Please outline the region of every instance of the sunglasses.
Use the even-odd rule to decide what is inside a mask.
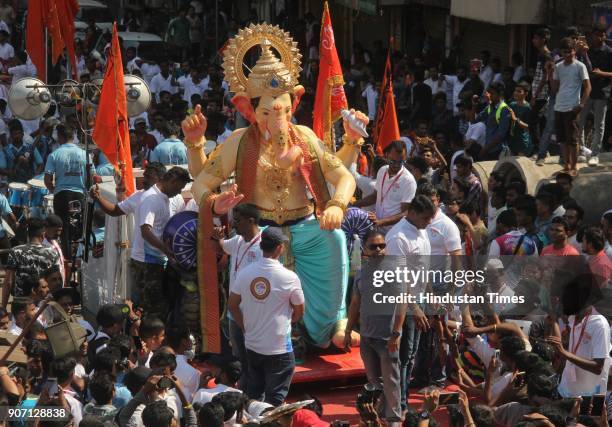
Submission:
[[[366,247],[370,250],[383,249],[387,248],[386,247],[386,243],[382,243],[378,244],[371,244]]]

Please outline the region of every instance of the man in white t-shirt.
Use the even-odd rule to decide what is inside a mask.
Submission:
[[[105,199],[100,192],[98,186],[94,187],[91,192],[92,198],[97,201],[101,209],[108,215],[114,217],[133,214],[135,215],[140,205],[143,194],[159,181],[163,177],[166,172],[165,166],[158,162],[151,162],[147,166],[143,174],[143,189],[137,191],[123,200],[115,204]],[[182,195],[179,194],[170,199],[170,216],[183,210],[185,205]],[[136,285],[140,280],[136,279],[138,275],[137,271],[132,273],[130,280],[135,279],[131,284],[131,299],[137,306],[142,301]],[[117,188],[118,195],[126,189],[120,181]],[[136,227],[133,231],[132,243],[135,239],[135,235],[141,233]]]
[[[15,56],[15,52],[13,46],[9,42],[10,36],[8,32],[4,30],[0,30],[0,60],[1,68],[2,72],[6,72],[8,68],[8,64],[9,60]]]
[[[155,95],[155,99],[158,104],[160,101],[160,93],[163,91],[169,92],[170,94],[174,94],[178,92],[178,84],[170,71],[168,61],[165,60],[160,62],[160,72],[152,78],[149,84],[151,92]]]
[[[573,176],[577,174],[576,166],[579,148],[578,131],[580,114],[589,98],[591,87],[589,76],[586,66],[576,59],[576,51],[575,42],[570,38],[563,38],[560,44],[560,52],[564,60],[555,65],[552,85],[552,89],[556,96],[554,108],[555,115],[554,119],[557,142],[561,144],[563,157],[565,164],[563,171]]]
[[[237,206],[232,210],[233,226],[237,234],[231,238],[218,240],[220,249],[230,256],[229,291],[236,293],[236,278],[239,272],[252,263],[257,262],[263,257],[260,245],[261,233],[258,224],[260,217],[260,210],[254,205],[245,203]],[[241,388],[246,389],[248,378],[247,352],[245,346],[244,337],[241,329],[234,320],[230,311],[228,315],[229,321],[230,341],[232,345],[232,352],[234,357],[238,358],[243,365],[240,381]]]
[[[430,199],[435,207],[435,214],[431,222],[426,229],[427,234],[430,245],[430,253],[432,257],[430,264],[431,270],[447,271],[451,265],[449,255],[453,261],[453,268],[460,268],[461,263],[458,258],[462,251],[460,231],[456,224],[440,210],[440,199],[438,191],[432,184],[427,183],[420,186],[417,190],[417,195],[422,195]],[[417,360],[417,367],[423,368],[416,371],[415,380],[425,386],[434,385],[443,387],[446,379],[445,368],[439,364],[439,359],[433,356],[439,353],[437,346],[436,332],[432,329],[425,333],[421,342],[419,356]],[[438,283],[432,282],[434,292],[446,293],[449,289],[442,283]],[[435,363],[430,363],[431,359]]]
[[[192,404],[204,404],[212,401],[213,397],[218,394],[224,392],[243,392],[238,387],[237,383],[241,375],[242,367],[240,362],[236,361],[232,361],[221,364],[219,372],[215,376],[215,386],[211,388],[201,388],[193,395]]]
[[[164,339],[167,345],[171,347],[175,354],[176,358],[176,368],[173,373],[180,381],[183,387],[183,390],[188,400],[191,401],[199,387],[200,383],[200,371],[189,364],[188,352],[195,350],[190,331],[185,325],[172,325],[166,327]]]
[[[458,105],[460,100],[459,95],[465,85],[468,81],[467,76],[467,69],[464,65],[460,65],[457,69],[456,75],[450,75],[444,76],[445,81],[447,84],[447,92],[448,98],[452,108],[455,115],[458,115],[459,111]]]
[[[191,97],[195,94],[199,94],[201,97],[208,88],[208,84],[202,80],[200,71],[195,68],[191,70],[190,75],[185,77],[186,78],[179,79],[179,84],[183,92],[183,100],[187,102],[192,109],[196,106],[191,104]]]
[[[376,211],[371,216],[380,231],[384,234],[405,215],[408,204],[414,197],[416,190],[416,181],[410,172],[404,167],[404,163],[406,156],[405,146],[404,142],[398,140],[391,143],[387,150],[390,164],[379,169],[376,179],[376,192],[358,201],[354,206],[363,207],[376,203]]]
[[[295,360],[291,338],[291,324],[298,321],[304,314],[304,297],[299,278],[295,273],[287,269],[278,260],[284,252],[284,244],[288,239],[280,228],[269,227],[262,232],[260,244],[264,257],[259,261],[250,265],[240,272],[235,280],[234,291],[230,293],[228,304],[235,321],[244,332],[249,372],[247,393],[250,398],[264,401],[276,406],[284,402],[287,395],[295,367]]]
[[[392,227],[385,237],[386,245],[386,255],[406,258],[409,264],[423,262],[422,257],[431,254],[431,249],[426,229],[434,217],[436,208],[429,198],[418,194],[409,204],[404,218]],[[430,328],[427,318],[419,306],[415,304],[409,304],[400,342],[400,363],[401,397],[403,409],[407,401],[409,384],[419,344],[421,331],[425,331]],[[418,295],[421,285],[412,289]]]
[[[157,63],[149,61],[142,61],[140,68],[144,80],[150,85],[154,76],[160,73],[161,69]]]
[[[371,122],[376,118],[377,106],[378,92],[375,87],[373,82],[369,82],[365,88],[362,93],[362,97],[366,98],[368,110],[368,117]]]
[[[432,66],[429,70],[429,78],[424,81],[425,84],[429,86],[432,90],[432,96],[434,96],[438,93],[442,93],[446,94],[447,90],[447,83],[443,76],[440,75],[436,66]]]
[[[552,336],[547,338],[548,342],[556,348],[557,352],[566,362],[558,388],[559,394],[566,398],[572,398],[606,393],[610,363],[610,352],[612,348],[610,340],[610,326],[608,320],[590,304],[577,310],[574,315],[570,315],[568,320],[569,338],[568,348],[564,347],[560,336]],[[596,284],[592,279],[592,275],[583,275],[566,285],[564,300],[578,304],[580,299],[589,299],[593,301]],[[564,303],[564,312],[568,311],[568,304]]]
[[[162,240],[163,231],[171,215],[170,206],[170,200],[181,193],[186,184],[192,181],[187,170],[180,167],[173,167],[154,185],[142,195],[141,202],[137,210],[135,226],[134,240],[132,245],[131,260],[133,271],[139,271],[143,274],[138,274],[137,289],[142,292],[142,306],[146,315],[155,316],[165,320],[168,310],[168,303],[162,292],[162,277],[167,261],[176,262],[170,249]]]

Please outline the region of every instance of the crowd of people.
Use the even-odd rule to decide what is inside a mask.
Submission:
[[[366,139],[360,157],[351,169],[358,188],[352,208],[367,212],[370,228],[354,247],[352,272],[343,348],[330,351],[360,351],[368,382],[355,401],[361,426],[422,426],[607,426],[612,416],[612,394],[608,392],[611,344],[612,210],[606,211],[597,223],[586,223],[585,208],[571,197],[579,161],[597,167],[609,131],[606,120],[612,64],[605,27],[594,25],[587,37],[574,27],[554,46],[548,28],[536,29],[531,40],[538,53],[536,64],[527,64],[518,52],[507,67],[487,52],[467,65],[429,63],[394,52],[392,58],[401,138],[378,151],[377,141]],[[107,199],[95,184],[97,176],[115,175],[115,170],[97,149],[88,160],[80,134],[86,126],[74,112],[54,104],[41,120],[22,120],[11,113],[5,91],[0,90],[0,214],[0,257],[5,271],[0,312],[0,331],[18,338],[28,365],[10,364],[0,367],[1,404],[27,409],[38,406],[65,408],[69,416],[37,422],[41,427],[162,426],[181,425],[207,427],[262,424],[270,426],[324,426],[324,408],[315,396],[290,396],[304,403],[292,408],[285,406],[295,368],[300,319],[307,308],[298,276],[279,262],[287,248],[286,236],[275,226],[260,230],[260,209],[250,204],[238,205],[216,230],[214,240],[227,303],[221,356],[200,354],[199,332],[185,323],[175,255],[161,237],[172,215],[198,206],[181,194],[191,180],[181,123],[187,115],[202,112],[206,118],[206,153],[248,122],[231,106],[231,95],[215,51],[201,41],[210,33],[210,15],[196,2],[170,21],[165,35],[174,56],[160,59],[140,57],[135,47],[124,51],[125,72],[143,77],[154,98],[149,110],[129,120],[133,165],[143,170],[142,188],[126,199],[124,183],[118,179],[116,203]],[[485,271],[485,288],[470,284],[460,289],[461,295],[524,295],[526,303],[399,305],[393,314],[382,315],[365,302],[367,284],[359,267],[386,255],[406,257],[420,255],[448,257],[448,268],[471,262]],[[84,239],[89,239],[92,258],[103,255],[105,216],[133,215],[136,225],[131,239],[130,292],[125,301],[100,306],[91,324],[77,314],[81,299],[77,283]],[[372,53],[357,43],[343,62],[345,90],[350,106],[361,107],[374,124],[386,50],[379,42]],[[493,171],[485,183],[474,171],[474,162],[499,159],[509,155],[531,157],[538,166],[544,165],[549,154],[559,154],[563,169],[531,195],[523,182]],[[293,121],[311,126],[318,67],[319,23],[310,14],[299,24],[299,38],[306,62],[301,78],[306,90]],[[37,75],[28,56],[9,44],[16,16],[5,0],[0,5],[0,81]],[[62,312],[46,306],[49,295],[86,336],[77,353],[59,358],[45,329],[62,320]],[[106,52],[93,52],[97,31],[93,22],[86,40],[76,41],[79,82],[103,78]],[[89,196],[95,203],[92,234],[84,236],[82,214]],[[231,37],[243,23],[225,15],[219,34]],[[126,28],[139,29],[146,24],[133,15],[124,21]],[[422,406],[408,405],[411,392],[425,395]],[[450,293],[449,288],[433,283],[433,293]],[[28,421],[23,417],[5,422],[24,426]],[[44,209],[44,196],[51,195],[52,209]],[[258,299],[272,288],[274,298]],[[270,280],[248,287],[263,275]],[[525,256],[511,266],[507,260]]]

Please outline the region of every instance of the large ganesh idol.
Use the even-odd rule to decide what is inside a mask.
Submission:
[[[232,101],[238,111],[250,122],[250,126],[236,130],[206,158],[203,150],[206,121],[199,109],[182,123],[189,159],[189,169],[195,180],[191,189],[195,199],[199,201],[198,266],[204,351],[215,352],[220,350],[217,273],[213,246],[210,239],[213,229],[213,217],[225,214],[238,204],[248,202],[259,207],[262,214],[261,226],[279,226],[289,238],[284,263],[286,267],[294,270],[300,278],[306,301],[304,324],[310,340],[317,346],[326,347],[332,342],[341,346],[344,337],[345,301],[348,276],[348,258],[344,234],[339,229],[349,202],[355,190],[355,181],[346,167],[356,160],[363,139],[346,124],[343,147],[335,154],[329,151],[310,128],[293,124],[291,120],[304,89],[297,81],[301,68],[297,45],[288,34],[276,26],[261,24],[242,29],[230,42],[224,53],[225,78],[235,95]],[[259,46],[260,55],[247,77],[243,60],[248,51]],[[236,184],[228,191],[214,192],[233,173]],[[367,124],[367,116],[356,111],[357,119]]]

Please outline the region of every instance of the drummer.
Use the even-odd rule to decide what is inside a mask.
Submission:
[[[54,194],[53,207],[55,214],[59,215],[64,223],[61,243],[63,252],[66,256],[70,256],[70,240],[79,240],[82,236],[82,227],[80,226],[70,228],[70,222],[69,205],[74,202],[79,202],[83,209],[85,204],[86,166],[86,153],[74,143],[74,128],[61,124],[56,127],[60,147],[49,155],[45,168],[44,182],[48,190]]]
[[[33,178],[37,169],[41,169],[43,164],[42,158],[39,152],[31,142],[31,137],[25,136],[22,124],[18,119],[12,119],[8,124],[10,137],[9,142],[5,149],[7,164],[9,171],[9,178],[14,182],[24,183]],[[30,142],[26,141],[28,138]]]

